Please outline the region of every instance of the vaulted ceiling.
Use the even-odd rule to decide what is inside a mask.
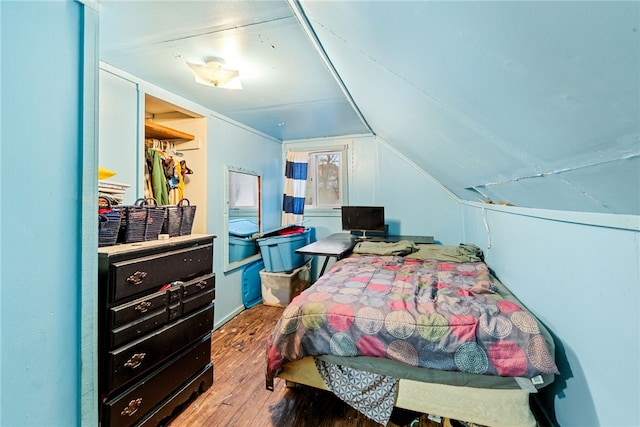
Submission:
[[[541,2],[445,1],[116,1],[102,0],[100,60],[280,140],[372,133],[408,157],[461,199],[503,201],[522,207],[640,215],[640,2],[594,1]],[[244,90],[236,91],[198,85],[184,61],[201,62],[214,55],[240,70]]]

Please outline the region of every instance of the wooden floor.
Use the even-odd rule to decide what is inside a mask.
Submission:
[[[359,413],[328,392],[300,386],[293,389],[285,387],[285,382],[280,379],[275,379],[274,392],[265,389],[265,341],[283,310],[283,308],[259,305],[244,311],[212,334],[212,360],[214,364],[214,382],[212,387],[187,406],[168,426],[172,427],[193,426],[217,426],[242,427],[246,426],[311,427],[377,427],[381,425]],[[425,427],[452,426],[449,422],[442,424],[434,423],[423,415],[395,409],[389,427],[402,426]],[[418,417],[420,422],[414,422]]]

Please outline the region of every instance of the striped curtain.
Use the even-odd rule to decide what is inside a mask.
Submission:
[[[298,152],[288,151],[285,167],[285,173],[283,203],[282,226],[302,221],[304,212],[308,157],[308,153],[304,152]]]

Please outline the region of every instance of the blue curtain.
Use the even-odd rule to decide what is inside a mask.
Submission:
[[[284,189],[283,202],[282,225],[287,225],[302,221],[304,212],[306,183],[307,175],[308,157],[308,153],[304,152],[296,152],[288,151],[285,167]]]

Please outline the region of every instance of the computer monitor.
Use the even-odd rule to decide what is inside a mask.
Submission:
[[[367,238],[366,232],[385,232],[386,230],[385,224],[384,207],[380,206],[342,206],[342,229],[346,231],[358,231],[362,233],[361,238]]]

